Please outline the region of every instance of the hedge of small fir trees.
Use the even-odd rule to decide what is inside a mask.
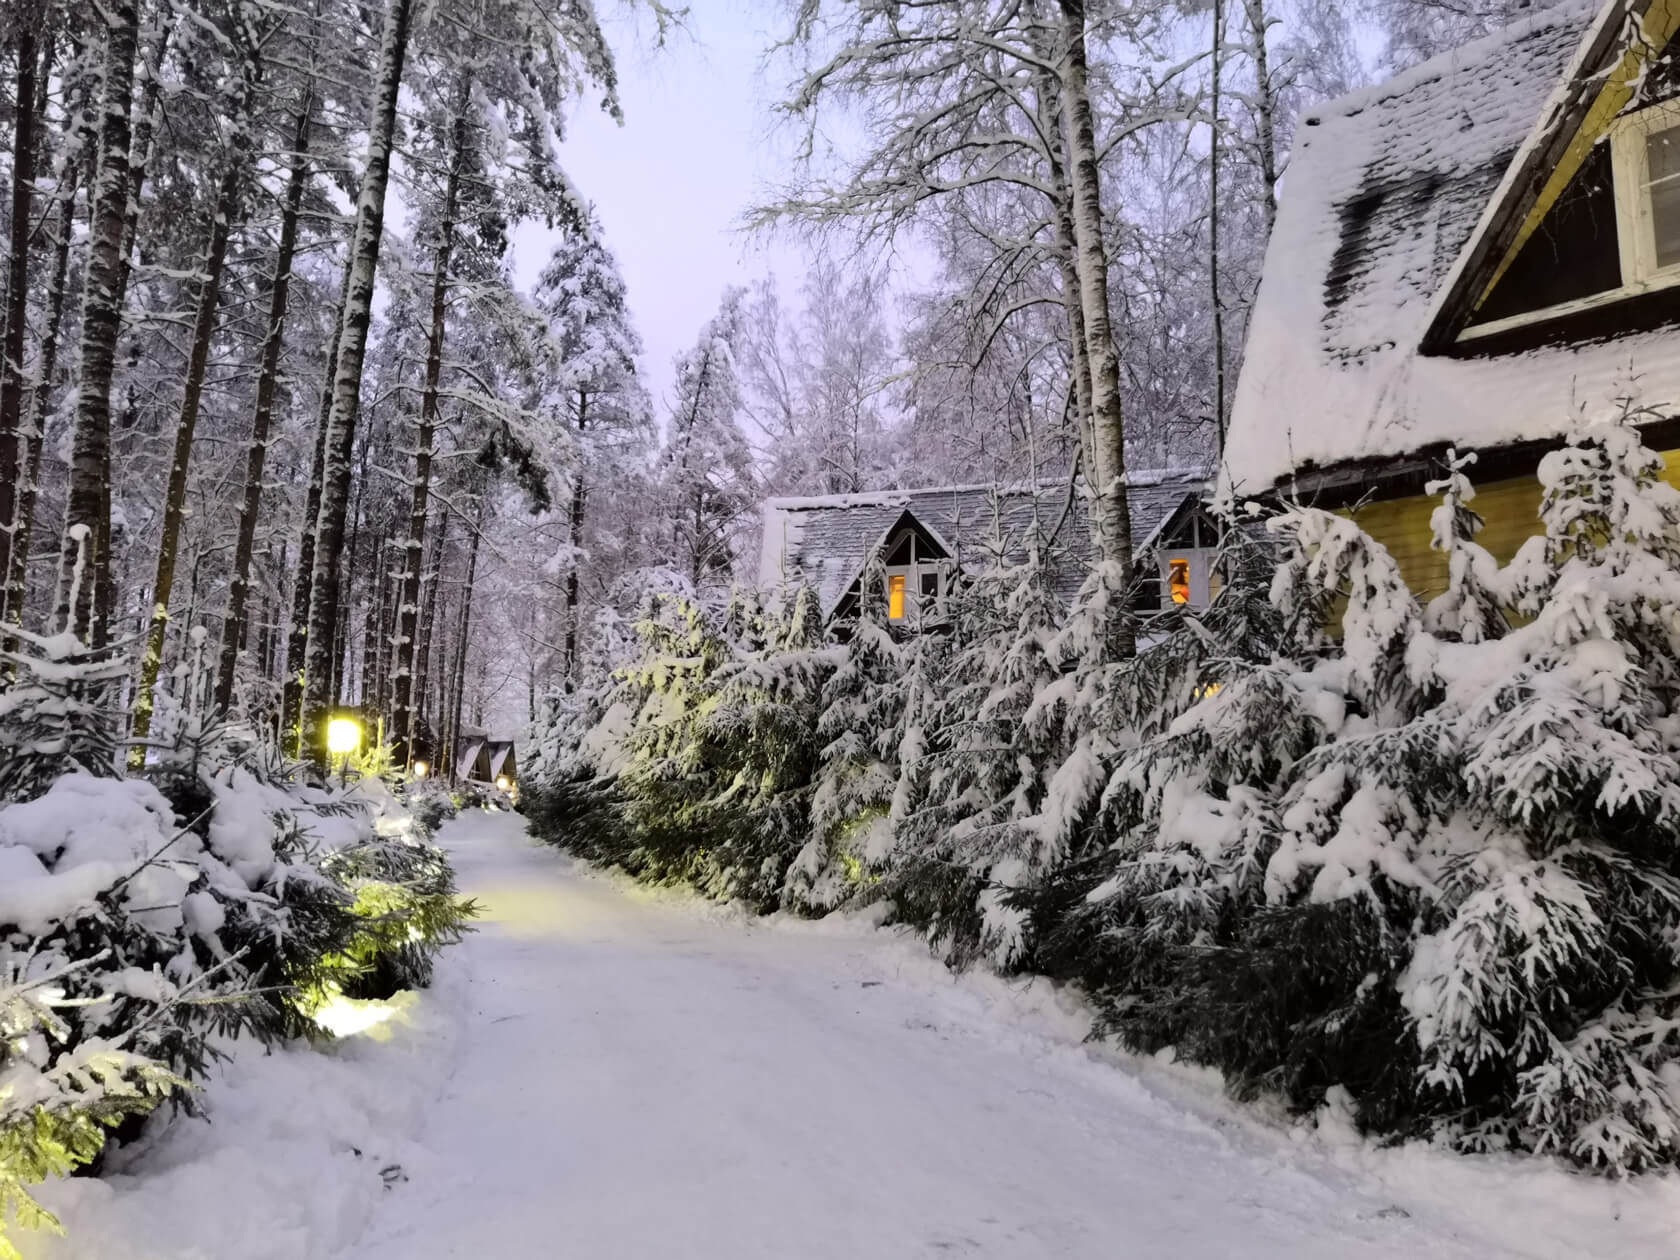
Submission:
[[[953,961],[1049,975],[1084,987],[1107,1035],[1219,1068],[1238,1094],[1278,1094],[1303,1112],[1334,1102],[1375,1136],[1430,1138],[1467,1151],[1531,1150],[1618,1175],[1680,1158],[1680,501],[1626,406],[1542,460],[1541,532],[1503,567],[1479,544],[1469,455],[1448,458],[1431,527],[1450,574],[1446,592],[1420,605],[1389,554],[1348,517],[1301,506],[1241,517],[1227,532],[1223,590],[1205,611],[1174,610],[1144,626],[1136,655],[1116,651],[1131,603],[1111,572],[1095,571],[1071,609],[1056,606],[1040,538],[1019,562],[984,565],[951,599],[939,624],[905,636],[888,625],[870,573],[854,620],[825,639],[808,590],[781,617],[741,602],[719,619],[669,590],[647,601],[633,659],[546,725],[547,752],[525,796],[539,835],[655,880],[685,880],[717,896],[813,914],[882,897]]]

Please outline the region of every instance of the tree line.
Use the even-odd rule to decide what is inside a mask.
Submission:
[[[124,695],[140,746],[170,724],[193,625],[214,633],[215,701],[318,754],[324,718],[339,705],[356,705],[407,759],[502,711],[512,683],[532,714],[543,691],[570,678],[601,620],[633,607],[638,573],[668,565],[720,597],[741,573],[757,496],[951,480],[1005,480],[1075,465],[1116,583],[1131,565],[1122,486],[1127,466],[1197,458],[1215,449],[1295,117],[1303,102],[1360,80],[1350,16],[1327,2],[994,6],[951,0],[906,12],[812,2],[787,11],[785,117],[814,136],[834,108],[862,121],[860,146],[839,161],[802,161],[762,196],[756,219],[827,233],[796,313],[781,309],[773,286],[728,294],[681,363],[662,420],[639,377],[627,296],[599,220],[558,159],[568,109],[620,110],[614,56],[591,7],[554,0],[473,0],[466,4],[133,0],[92,7],[46,0],[9,9],[0,33],[11,84],[0,117],[12,160],[0,224],[6,243],[0,424],[0,619],[135,657]],[[1416,0],[1371,1],[1368,15],[1397,64],[1498,24],[1510,3],[1439,10]],[[938,260],[938,278],[885,320],[886,280],[841,252],[912,227]],[[511,282],[514,233],[530,222],[558,228],[562,241],[531,295]]]

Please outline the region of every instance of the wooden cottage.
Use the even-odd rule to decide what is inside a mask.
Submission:
[[[1538,528],[1537,462],[1582,419],[1617,411],[1625,397],[1650,410],[1645,441],[1669,455],[1669,479],[1680,478],[1680,259],[1680,0],[1572,0],[1307,116],[1300,127],[1254,313],[1221,478],[1240,495],[1279,492],[1325,507],[1362,506],[1360,523],[1395,555],[1418,595],[1444,589],[1446,559],[1430,547],[1428,482],[1440,475],[1448,448],[1477,451],[1475,507],[1489,522],[1480,540],[1503,562]]]
[[[825,620],[843,619],[855,605],[863,569],[878,554],[884,562],[889,619],[912,626],[929,607],[938,607],[960,573],[988,564],[1001,539],[1006,560],[1024,560],[1035,532],[1050,538],[1051,586],[1066,605],[1073,600],[1090,569],[1092,550],[1084,504],[1075,501],[1069,510],[1066,484],[1026,487],[959,486],[846,495],[770,499],[764,503],[760,584],[766,590],[789,590],[806,583],[816,591]],[[1205,606],[1216,583],[1213,561],[1217,543],[1215,527],[1201,506],[1209,473],[1199,469],[1131,473],[1129,493],[1134,548],[1141,569],[1152,575],[1142,597],[1145,605],[1168,601]]]
[[[455,766],[458,777],[486,786],[498,786],[504,778],[510,788],[518,784],[518,766],[514,739],[498,737],[482,731],[470,730],[459,736]]]

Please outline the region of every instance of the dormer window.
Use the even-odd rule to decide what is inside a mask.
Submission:
[[[1624,283],[1634,286],[1680,280],[1680,102],[1672,101],[1631,114],[1618,122],[1611,137],[1616,173],[1618,217]]]
[[[1613,122],[1585,151],[1567,185],[1532,207],[1524,233],[1481,297],[1457,339],[1468,342],[1597,310],[1615,303],[1680,284],[1680,100],[1671,100],[1627,114]]]
[[[895,622],[903,620],[906,614],[906,595],[907,573],[892,573],[887,576],[888,594],[888,619]]]
[[[943,593],[944,575],[949,562],[942,549],[932,544],[914,526],[901,529],[888,540],[885,553],[887,609],[889,622],[902,625],[919,616],[926,616],[935,610]]]

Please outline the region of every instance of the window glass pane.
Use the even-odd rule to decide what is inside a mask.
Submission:
[[[1191,598],[1190,575],[1190,562],[1188,558],[1169,559],[1168,582],[1172,602],[1179,604],[1188,604]]]
[[[1680,263],[1680,127],[1672,127],[1647,136],[1647,149],[1649,184],[1655,240],[1656,265],[1660,268]]]
[[[889,616],[890,620],[900,620],[904,617],[905,605],[906,576],[902,574],[889,575],[888,582]]]
[[[938,594],[938,584],[939,578],[937,572],[922,572],[919,577],[920,589],[920,594],[925,597],[931,597],[936,598]]]

